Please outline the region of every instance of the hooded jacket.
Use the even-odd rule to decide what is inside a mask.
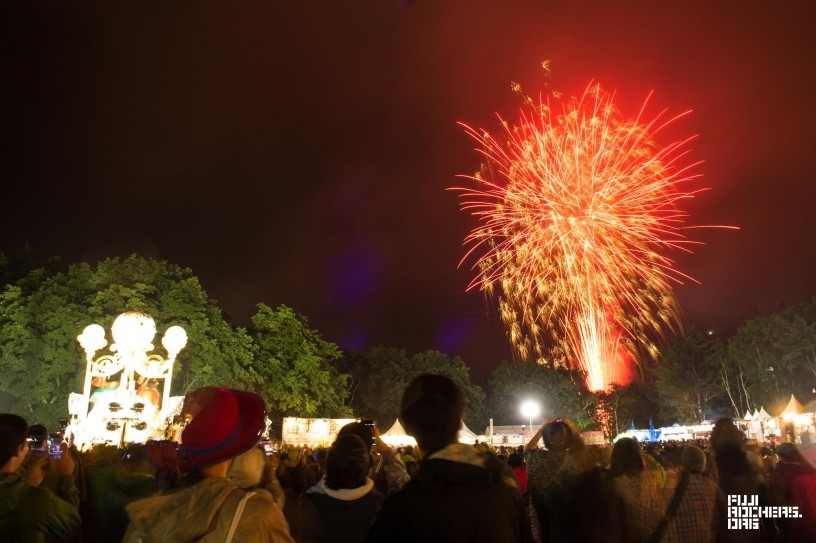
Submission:
[[[224,542],[239,503],[246,494],[224,477],[208,477],[178,491],[136,501],[126,507],[131,522],[122,543],[178,543],[194,541],[209,542]],[[249,542],[266,543],[293,543],[287,523],[280,509],[274,502],[271,495],[263,490],[257,490],[247,501],[233,539],[235,543]]]
[[[386,500],[367,537],[367,542],[442,542],[495,543],[524,541],[527,534],[522,497],[515,477],[503,463],[491,455],[481,456],[472,446],[455,443],[435,453],[423,461],[418,474],[401,490]]]
[[[324,478],[298,498],[297,509],[298,515],[298,533],[294,535],[300,543],[317,543],[325,541],[336,543],[362,543],[385,496],[377,491],[373,480],[367,479],[364,485],[357,488],[335,490],[328,487]]]
[[[56,493],[46,489],[30,485],[24,474],[20,472],[5,474],[0,474],[0,533],[4,542],[45,542],[47,538],[67,538],[72,536],[80,526],[81,520],[78,510],[79,494],[73,483],[72,476],[68,475],[58,478]]]

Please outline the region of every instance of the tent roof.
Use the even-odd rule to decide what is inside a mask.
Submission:
[[[784,410],[779,415],[795,415],[801,413],[804,409],[803,405],[796,400],[792,393],[790,400]]]
[[[380,435],[383,436],[396,435],[399,436],[405,436],[407,435],[403,427],[398,419],[396,419],[393,425],[385,432]]]
[[[407,445],[416,446],[416,440],[407,434],[404,429],[399,420],[397,419],[390,429],[380,435],[380,438],[389,445],[394,446],[405,446]]]
[[[416,440],[411,436],[407,435],[398,418],[393,425],[385,432],[380,435],[381,439],[388,444],[393,446],[412,445],[416,445]],[[463,423],[458,433],[458,440],[463,443],[473,444],[479,437],[473,432]]]
[[[464,436],[471,437],[477,437],[477,434],[476,434],[469,429],[463,422],[462,426],[459,431],[459,435],[460,437]]]
[[[480,438],[472,431],[462,422],[462,425],[458,433],[458,441],[462,443],[473,444]]]

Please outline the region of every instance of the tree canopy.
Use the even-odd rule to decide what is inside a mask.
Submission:
[[[802,401],[813,397],[812,391],[816,385],[816,296],[780,312],[750,319],[742,325],[728,343],[729,362],[725,370],[731,384],[735,389],[735,403],[740,415],[764,407],[771,412],[784,408],[792,393]]]
[[[290,308],[283,305],[274,310],[263,304],[259,304],[257,313],[252,317],[252,327],[250,334],[254,344],[255,371],[258,379],[254,387],[262,396],[268,399],[270,411],[278,416],[329,417],[351,417],[351,410],[345,403],[347,392],[347,376],[338,371],[335,363],[342,353],[337,345],[325,341],[318,332],[309,328],[307,319]]]
[[[131,256],[125,260],[114,258],[102,261],[95,268],[85,263],[71,265],[65,273],[38,268],[5,287],[0,295],[0,389],[5,410],[16,412],[32,420],[53,426],[57,419],[67,414],[67,399],[70,392],[80,391],[85,369],[85,358],[76,338],[88,324],[97,323],[107,330],[118,315],[129,310],[149,313],[157,323],[157,342],[169,326],[180,325],[187,331],[189,341],[177,358],[171,394],[181,395],[202,385],[216,383],[225,386],[240,386],[258,379],[252,365],[251,341],[245,331],[231,328],[214,301],[210,300],[191,271],[165,262]]]
[[[676,336],[662,352],[660,363],[653,370],[662,419],[683,424],[699,422],[706,419],[712,420],[729,414],[723,401],[725,396],[719,378],[719,363],[725,356],[725,347],[715,339],[709,339],[698,330],[692,329],[683,336]]]
[[[95,265],[80,262],[62,269],[57,258],[35,267],[29,250],[9,258],[0,251],[0,412],[17,412],[31,421],[52,425],[67,412],[67,395],[81,390],[86,360],[76,338],[88,324],[98,323],[108,332],[116,316],[129,310],[151,314],[157,325],[156,345],[168,327],[179,324],[187,331],[188,343],[176,359],[171,395],[179,395],[209,384],[253,390],[265,397],[271,416],[356,417],[375,419],[383,431],[397,418],[402,394],[409,381],[422,372],[448,374],[469,398],[465,424],[480,433],[492,417],[497,424],[519,424],[525,421],[519,410],[523,400],[538,400],[543,412],[539,418],[562,416],[574,419],[581,429],[597,428],[602,419],[615,431],[623,431],[632,420],[641,428],[654,416],[655,425],[698,422],[724,415],[738,417],[764,407],[772,414],[780,411],[793,393],[803,404],[813,399],[816,386],[816,297],[779,312],[749,319],[727,340],[705,335],[694,329],[675,337],[661,350],[658,363],[645,369],[643,379],[605,392],[590,393],[574,370],[555,369],[530,362],[498,362],[484,390],[471,381],[468,365],[461,358],[430,350],[409,355],[404,349],[382,346],[346,353],[309,326],[307,318],[284,304],[274,309],[259,303],[248,330],[229,323],[215,301],[210,299],[191,270],[163,261],[136,257],[107,259]]]
[[[376,346],[363,353],[353,352],[347,354],[344,363],[352,379],[351,407],[358,416],[375,420],[379,428],[384,431],[398,418],[403,391],[412,379],[422,373],[436,373],[446,375],[452,379],[464,393],[468,401],[468,407],[465,414],[465,423],[475,431],[483,429],[487,419],[484,407],[484,393],[481,387],[472,383],[469,374],[469,370],[460,357],[450,357],[438,351],[431,350],[409,356],[404,349]]]

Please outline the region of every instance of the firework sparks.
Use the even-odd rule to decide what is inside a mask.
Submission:
[[[655,339],[665,332],[681,328],[681,314],[670,284],[689,278],[676,270],[665,252],[678,249],[686,251],[693,242],[684,235],[685,214],[677,204],[697,193],[683,188],[698,175],[691,172],[698,163],[686,163],[690,138],[662,147],[653,142],[656,133],[686,113],[665,119],[665,111],[649,122],[642,121],[644,106],[635,120],[624,120],[613,104],[614,95],[593,84],[581,97],[562,100],[557,114],[549,102],[529,100],[516,125],[501,121],[504,131],[500,139],[464,125],[465,131],[480,143],[479,150],[487,161],[479,173],[471,177],[477,188],[462,188],[462,208],[480,221],[466,239],[467,253],[463,261],[475,258],[478,275],[470,285],[492,293],[499,289],[499,310],[517,357],[557,366],[568,366],[583,370],[590,390],[608,389],[611,384],[628,382],[635,367],[648,356],[656,356]]]

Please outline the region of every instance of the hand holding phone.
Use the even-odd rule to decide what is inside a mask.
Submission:
[[[50,466],[49,458],[45,455],[36,453],[28,455],[24,468],[27,480],[31,486],[40,486]]]
[[[58,444],[54,446],[60,449],[59,456],[51,460],[51,462],[55,471],[58,475],[73,475],[75,467],[75,462],[70,452],[71,451],[63,450],[68,447],[63,444]]]

